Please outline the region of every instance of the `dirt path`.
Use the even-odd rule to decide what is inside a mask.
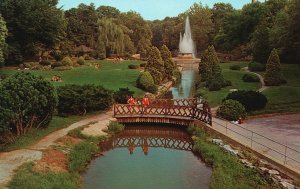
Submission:
[[[25,149],[22,149],[9,152],[0,153],[0,188],[4,188],[5,186],[11,179],[15,169],[21,165],[27,162],[39,160],[42,158],[42,152],[49,147],[54,144],[56,140],[66,135],[69,131],[74,129],[85,125],[89,125],[89,126],[82,131],[86,134],[95,135],[99,135],[106,134],[101,130],[105,129],[109,121],[113,120],[112,115],[113,115],[112,110],[108,112],[104,113],[82,120],[73,124],[68,127],[54,132],[48,135],[33,145]]]

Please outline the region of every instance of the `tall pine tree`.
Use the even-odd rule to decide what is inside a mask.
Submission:
[[[273,49],[272,52],[271,52],[266,65],[266,71],[264,77],[264,81],[267,86],[277,86],[283,83],[284,80],[283,79],[281,76],[280,69],[280,60],[276,49]]]
[[[164,67],[164,63],[161,57],[160,51],[159,51],[157,47],[150,47],[148,53],[148,58],[147,63],[145,69],[145,71],[149,71],[152,76],[154,80],[155,84],[161,84],[164,78],[165,72]]]
[[[174,72],[176,68],[176,64],[175,63],[172,59],[171,53],[166,45],[163,45],[160,52],[161,52],[161,56],[164,63],[165,76],[168,80],[172,79],[173,73]]]

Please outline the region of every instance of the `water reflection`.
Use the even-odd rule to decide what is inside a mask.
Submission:
[[[83,184],[85,189],[92,189],[96,188],[107,189],[138,189],[142,188],[153,189],[180,189],[184,188],[197,189],[208,189],[211,175],[211,169],[204,164],[201,160],[190,151],[192,147],[192,142],[185,130],[179,128],[162,125],[151,126],[139,125],[134,126],[126,126],[125,130],[111,140],[101,144],[102,151],[104,149],[103,155],[92,161],[83,177]]]
[[[179,128],[173,127],[143,126],[127,126],[123,132],[117,135],[111,139],[100,144],[101,149],[106,151],[115,148],[128,148],[129,154],[133,154],[135,148],[141,148],[146,156],[148,155],[149,147],[159,147],[176,149],[181,150],[192,150],[192,141],[189,136],[186,132]]]

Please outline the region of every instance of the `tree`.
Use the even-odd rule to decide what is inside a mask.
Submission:
[[[96,9],[98,18],[102,19],[103,18],[118,18],[120,16],[120,12],[117,8],[109,6],[101,6]]]
[[[168,80],[172,79],[173,74],[176,69],[176,65],[174,61],[173,62],[171,53],[166,45],[163,45],[160,52],[161,52],[161,56],[164,63],[165,76]]]
[[[186,15],[189,15],[191,25],[192,33],[192,37],[196,44],[197,52],[203,51],[208,45],[209,43],[209,35],[213,28],[212,16],[212,12],[211,11],[207,6],[205,7],[200,3],[194,3],[186,13],[180,16],[186,17]]]
[[[273,86],[280,85],[283,81],[282,76],[281,78],[280,67],[280,60],[276,49],[273,49],[270,55],[266,65],[266,71],[264,77],[264,81],[267,86]]]
[[[125,13],[121,13],[120,18],[120,22],[130,30],[132,31],[129,34],[131,40],[134,44],[135,47],[137,47],[137,52],[141,54],[144,54],[146,49],[151,46],[152,33],[150,27],[147,22],[143,19],[139,13],[133,11],[129,11]]]
[[[0,69],[4,64],[4,49],[6,44],[5,41],[6,38],[8,33],[6,26],[6,24],[1,15],[0,13]]]
[[[56,92],[54,88],[51,83],[45,80],[41,77],[36,77],[29,73],[20,72],[6,79],[1,83],[0,88],[0,127],[3,133],[10,133],[19,136],[29,131],[30,129],[35,128],[46,127],[51,119],[55,109],[58,102]]]
[[[104,50],[103,46],[104,44],[105,50],[104,52],[101,52],[106,54],[104,55],[115,53],[118,55],[123,55],[124,49],[125,49],[124,38],[124,33],[122,27],[114,23],[112,19],[101,19],[100,21],[99,19],[97,23],[98,27],[98,45],[101,45],[102,51]]]
[[[147,63],[145,69],[145,71],[148,71],[151,75],[153,77],[155,85],[156,84],[161,84],[162,80],[163,80],[165,75],[164,64],[163,60],[162,60],[160,52],[157,47],[150,47],[148,53],[148,58]]]
[[[28,57],[31,57],[41,51],[45,50],[46,48],[50,48],[54,47],[57,43],[65,37],[65,22],[62,10],[58,9],[56,6],[58,2],[55,0],[47,1],[49,0],[28,0],[24,1],[14,0],[2,0],[0,4],[0,11],[6,22],[7,27],[9,32],[7,39],[8,49],[8,53],[7,57],[8,63],[18,63],[16,59],[20,59]]]
[[[269,27],[268,29],[266,20],[262,20],[260,24],[257,27],[253,34],[253,37],[251,41],[251,47],[254,61],[259,62],[265,64],[267,61],[268,57],[270,53],[269,33]]]
[[[201,57],[201,61],[199,64],[199,73],[201,76],[201,81],[206,81],[209,79],[215,77],[213,76],[221,73],[221,69],[219,65],[219,61],[220,62],[215,51],[214,46],[209,46],[204,52]]]

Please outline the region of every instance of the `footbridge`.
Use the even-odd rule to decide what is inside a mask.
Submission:
[[[200,121],[207,124],[212,125],[212,117],[209,105],[206,103],[197,101],[197,98],[189,98],[185,99],[159,99],[151,100],[149,105],[147,106],[142,105],[142,100],[140,99],[137,100],[135,105],[123,104],[115,104],[113,108],[114,116],[119,122],[126,123],[167,123],[188,126],[194,123],[194,121]]]

